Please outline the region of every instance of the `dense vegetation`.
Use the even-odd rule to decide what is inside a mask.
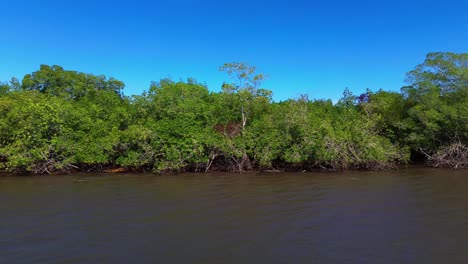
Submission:
[[[424,160],[435,166],[456,167],[468,167],[468,54],[430,53],[424,62],[408,73],[408,86],[402,88],[401,93],[380,90],[355,96],[346,90],[341,100],[335,104],[328,100],[309,100],[307,96],[280,102],[272,102],[270,91],[260,88],[265,75],[256,73],[255,67],[240,63],[226,64],[220,68],[232,78],[232,82],[224,84],[220,93],[210,92],[207,87],[190,78],[187,82],[165,79],[155,82],[141,95],[127,97],[122,94],[124,83],[112,78],[65,70],[61,67],[41,65],[39,70],[25,76],[21,82],[14,78],[9,83],[0,83],[0,170],[14,172],[49,173],[75,171],[94,171],[119,167],[131,170],[160,171],[207,171],[211,169],[237,171],[252,169],[290,169],[305,170],[313,168],[342,169],[354,168],[379,169]]]

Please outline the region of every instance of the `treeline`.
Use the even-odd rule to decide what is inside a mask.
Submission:
[[[10,172],[51,173],[77,171],[97,171],[113,168],[122,168],[138,171],[204,171],[215,170],[238,171],[253,169],[279,169],[306,170],[314,168],[337,169],[381,169],[422,160],[433,166],[459,168],[468,167],[468,53],[430,53],[424,62],[408,73],[408,86],[402,88],[401,93],[385,91],[367,92],[356,97],[347,90],[335,105],[329,100],[310,100],[307,96],[280,102],[272,102],[270,91],[260,88],[265,75],[257,73],[255,67],[240,63],[225,64],[220,68],[232,78],[224,84],[221,92],[210,92],[207,87],[192,79],[177,82],[167,79],[152,83],[149,90],[140,95],[127,97],[122,94],[124,83],[116,79],[65,70],[59,66],[41,65],[39,70],[27,75],[20,81],[16,79],[0,84],[0,170]]]

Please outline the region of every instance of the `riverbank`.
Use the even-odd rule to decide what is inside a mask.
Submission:
[[[448,167],[437,168],[429,165],[423,162],[418,162],[416,163],[395,165],[390,167],[376,169],[362,168],[350,168],[345,170],[341,169],[319,168],[302,169],[297,167],[293,168],[263,169],[255,169],[240,171],[228,171],[217,168],[207,171],[184,170],[174,171],[156,171],[141,169],[117,167],[110,167],[99,170],[95,170],[89,169],[85,171],[76,169],[65,172],[61,171],[50,173],[37,174],[29,172],[18,173],[12,172],[0,171],[0,176],[39,176],[43,175],[64,176],[80,174],[81,175],[91,175],[95,174],[110,175],[114,174],[137,175],[143,174],[164,175],[170,175],[201,174],[212,174],[223,173],[242,174],[246,173],[263,174],[269,174],[298,173],[324,173],[328,174],[349,172],[354,173],[352,172],[392,171],[398,171],[410,169],[436,169],[452,171],[461,171],[468,170],[465,168],[446,168]]]

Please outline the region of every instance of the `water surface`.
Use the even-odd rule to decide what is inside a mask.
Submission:
[[[174,176],[87,174],[63,176],[17,177],[0,177],[0,263],[284,263],[468,263],[468,171],[457,171],[414,168],[395,171],[374,172],[260,174],[256,173],[236,174],[211,173],[207,174],[183,174]]]

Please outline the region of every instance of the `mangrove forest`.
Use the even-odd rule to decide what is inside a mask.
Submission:
[[[124,83],[118,79],[69,70],[56,65],[41,65],[39,70],[26,75],[20,80],[16,78],[0,83],[0,172],[47,174],[81,171],[85,172],[115,169],[160,172],[196,171],[295,170],[299,171],[315,169],[339,170],[346,169],[385,169],[413,163],[424,163],[433,167],[468,168],[468,53],[433,52],[428,54],[425,60],[407,73],[407,84],[399,92],[380,90],[355,95],[346,88],[340,101],[311,99],[306,95],[279,102],[272,101],[272,92],[262,86],[266,76],[247,63],[227,63],[219,68],[226,73],[226,80],[220,92],[210,91],[207,86],[191,78],[185,81],[163,79],[150,85],[149,89],[140,95],[125,96],[123,92]]]

